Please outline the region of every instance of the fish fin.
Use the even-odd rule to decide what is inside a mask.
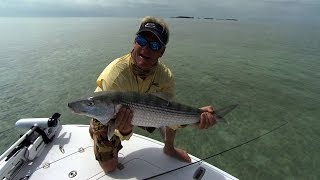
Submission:
[[[170,102],[171,100],[172,102],[173,96],[171,93],[163,92],[155,92],[153,93],[149,93],[151,94],[165,100]]]
[[[217,122],[223,122],[229,124],[229,122],[223,117],[230,112],[238,106],[238,104],[234,104],[232,105],[221,108],[217,110],[215,110],[214,115]]]
[[[110,120],[111,119],[105,118],[107,119],[98,118],[94,118],[97,119],[101,124],[106,125],[107,125]]]
[[[119,108],[118,106],[120,105],[115,105],[111,104],[106,106],[106,110],[105,112],[107,113],[98,116],[92,117],[94,118],[98,120],[98,121],[104,125],[107,125],[109,122],[110,121],[115,118],[116,113],[118,112],[121,106],[121,104]]]
[[[220,122],[218,123],[222,122],[228,124],[230,123],[226,120],[226,119],[222,117],[217,117],[216,115],[216,118],[215,118],[217,122]]]
[[[159,130],[160,134],[165,141],[166,139],[166,126],[163,126],[159,128]]]
[[[108,135],[108,140],[110,141],[114,134],[115,130],[115,120],[114,118],[119,111],[122,106],[123,105],[119,104],[114,106],[114,110],[113,119],[111,119],[108,123],[108,132],[107,137]]]
[[[218,109],[214,111],[218,119],[219,117],[220,119],[224,117],[224,116],[230,112],[238,106],[238,104],[234,104],[229,106],[228,106]]]
[[[107,136],[109,141],[110,141],[114,134],[115,128],[115,123],[114,122],[110,122],[108,125],[108,132]]]
[[[114,115],[115,116],[117,114],[122,106],[121,104],[117,104],[116,106],[115,104]]]

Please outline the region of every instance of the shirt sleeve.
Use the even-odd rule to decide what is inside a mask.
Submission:
[[[112,90],[116,91],[117,90],[121,90],[121,89],[117,84],[116,82],[112,82],[106,83],[108,82],[104,79],[100,79],[98,80],[97,81],[97,86],[95,92],[99,92],[104,91],[110,90],[108,91]]]
[[[126,87],[122,87],[119,85],[123,84],[127,84],[122,82],[123,80],[124,82],[123,76],[121,73],[123,69],[119,68],[117,65],[117,63],[118,59],[116,59],[107,66],[102,72],[99,76],[96,81],[96,85],[97,85],[95,92],[105,91],[109,90],[122,90]]]

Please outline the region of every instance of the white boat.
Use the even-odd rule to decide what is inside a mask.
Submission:
[[[184,163],[177,160],[166,155],[162,152],[163,143],[134,133],[130,140],[122,142],[123,146],[119,153],[119,160],[120,164],[118,169],[111,173],[105,173],[101,168],[95,159],[93,151],[93,142],[88,131],[88,125],[60,125],[59,120],[60,114],[56,114],[49,118],[40,118],[22,119],[17,121],[16,126],[30,128],[27,132],[6,151],[0,156],[0,180],[7,180],[11,179],[22,180],[39,180],[48,179],[61,180],[68,179],[72,180],[137,179],[179,179],[184,180],[188,179],[225,180],[235,180],[236,178],[220,169],[191,155],[192,163]]]

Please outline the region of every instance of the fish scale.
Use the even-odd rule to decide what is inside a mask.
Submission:
[[[195,110],[192,114],[190,111],[186,112],[175,110],[170,109],[170,110],[159,107],[145,106],[137,104],[125,104],[128,106],[133,110],[134,115],[132,120],[132,124],[138,126],[152,127],[156,127],[158,128],[163,126],[178,125],[190,124],[195,123],[199,121],[199,116],[200,114],[196,111]]]
[[[194,108],[190,106],[184,105],[180,103],[172,102],[157,96],[157,94],[145,94],[134,92],[127,92],[123,93],[119,92],[117,93],[121,93],[115,101],[120,104],[127,105],[135,104],[137,106],[146,107],[147,109],[150,108],[156,109],[157,108],[163,111],[177,113],[188,114],[192,114],[192,115],[201,113],[201,110],[197,108]]]

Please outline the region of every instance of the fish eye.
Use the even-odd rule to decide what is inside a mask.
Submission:
[[[94,106],[95,105],[94,101],[92,97],[88,98],[88,100],[87,105],[90,106]]]
[[[94,106],[94,102],[92,101],[90,101],[86,104],[89,106]]]

